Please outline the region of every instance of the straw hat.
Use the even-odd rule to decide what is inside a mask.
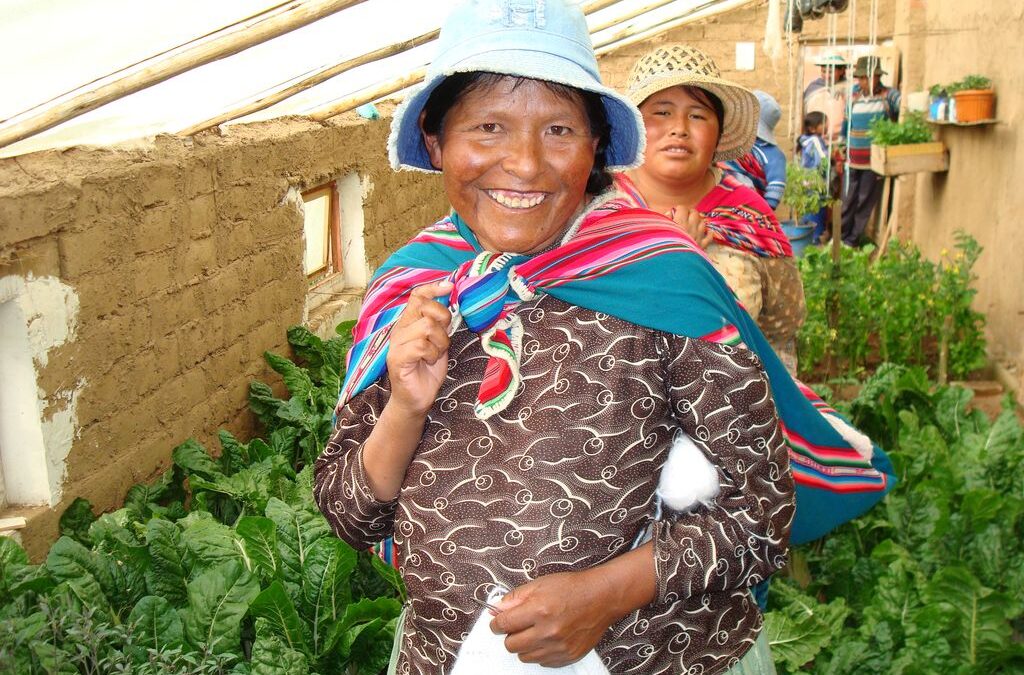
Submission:
[[[611,128],[609,144],[605,151],[608,170],[632,168],[641,162],[646,137],[641,116],[635,106],[619,93],[603,85],[584,14],[579,6],[569,0],[465,0],[450,13],[440,31],[436,55],[428,68],[424,83],[412,91],[394,113],[388,146],[391,165],[396,169],[405,168],[434,172],[418,124],[419,116],[433,91],[448,77],[456,73],[479,71],[553,82],[600,95]]]
[[[638,106],[654,93],[674,86],[687,85],[698,87],[717,96],[722,103],[724,111],[721,135],[713,161],[725,161],[742,157],[752,146],[755,139],[759,116],[759,104],[754,94],[745,87],[721,78],[718,68],[710,57],[695,48],[680,44],[660,46],[641,57],[636,63],[627,81],[625,96]]]

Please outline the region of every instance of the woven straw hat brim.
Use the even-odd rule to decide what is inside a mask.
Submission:
[[[647,78],[638,86],[625,92],[627,97],[633,104],[638,106],[655,93],[676,86],[690,85],[709,91],[720,99],[724,109],[722,134],[713,158],[714,162],[738,159],[751,150],[755,140],[759,118],[760,106],[756,97],[751,90],[723,79],[699,75],[684,71],[667,71],[663,75]]]

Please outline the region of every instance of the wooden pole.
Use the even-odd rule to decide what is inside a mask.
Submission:
[[[587,15],[598,11],[619,2],[621,0],[590,0],[592,1],[585,4],[582,9],[584,14]]]
[[[308,115],[313,119],[321,121],[337,115],[419,83],[425,78],[426,66],[403,76],[390,80],[374,88],[364,90]],[[589,14],[614,4],[621,0],[594,0],[583,7],[584,14]]]
[[[426,71],[426,65],[401,77],[390,80],[375,87],[363,90],[310,114],[309,117],[315,120],[321,121],[402,90],[420,82],[424,79]]]
[[[405,41],[393,44],[356,57],[330,67],[326,67],[292,85],[222,114],[191,126],[178,132],[178,135],[188,136],[220,124],[264,109],[349,70],[414,48],[436,39],[440,31],[436,29]]]
[[[651,3],[634,10],[624,15],[612,19],[590,29],[591,34],[593,34],[607,29],[636,17],[654,10],[678,0],[660,0],[657,2]]]
[[[733,0],[732,2],[716,0],[710,0],[696,7],[675,18],[644,29],[632,28],[627,28],[608,39],[594,45],[596,53],[599,56],[649,38],[653,36],[684,25],[743,7],[757,2],[760,0]]]
[[[147,59],[57,97],[0,123],[0,147],[6,146],[86,113],[116,99],[154,85],[184,72],[236,53],[364,1],[360,0],[290,0],[249,18]]]
[[[193,135],[211,127],[257,112],[319,84],[354,68],[404,52],[434,40],[439,36],[440,30],[436,29],[413,38],[396,43],[329,67],[325,67],[285,88],[219,115],[181,130],[177,134],[183,136]],[[622,0],[595,0],[583,7],[583,13],[589,14],[617,3]],[[659,4],[664,4],[675,0],[664,0]],[[604,26],[593,30],[601,30],[608,26]]]

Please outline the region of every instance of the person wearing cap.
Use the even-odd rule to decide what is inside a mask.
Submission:
[[[706,246],[706,253],[793,375],[797,368],[796,335],[806,313],[802,283],[790,245],[770,205],[757,192],[714,165],[743,157],[753,145],[759,123],[759,100],[750,90],[722,78],[713,60],[695,48],[675,43],[655,48],[638,59],[627,81],[626,96],[641,109],[648,138],[644,164],[617,176],[617,187],[636,204],[671,216],[685,226],[696,220],[697,239]]]
[[[898,119],[901,97],[898,89],[886,87],[880,80],[885,73],[877,56],[863,56],[858,58],[854,71],[854,77],[857,81],[851,97],[850,114],[847,123],[848,151],[848,178],[843,200],[842,219],[842,242],[849,246],[859,246],[864,235],[871,215],[881,198],[882,188],[882,177],[871,170],[870,161],[870,151],[871,141],[869,132],[872,121],[883,117],[894,121]]]
[[[753,90],[760,105],[759,119],[754,144],[750,151],[738,159],[720,163],[718,166],[735,178],[753,187],[764,199],[772,209],[776,209],[785,190],[786,180],[786,155],[778,146],[773,132],[781,117],[781,110],[776,100],[769,93],[759,90]]]
[[[332,437],[315,464],[314,498],[336,534],[357,549],[394,536],[408,599],[398,624],[391,672],[424,674],[547,673],[541,666],[579,673],[773,672],[762,618],[748,590],[784,564],[794,513],[794,485],[787,447],[822,453],[874,487],[853,509],[865,509],[884,495],[888,478],[865,460],[794,381],[690,237],[666,216],[636,208],[607,191],[608,170],[636,167],[645,141],[642,118],[628,99],[602,85],[582,10],[564,0],[478,0],[459,5],[445,22],[425,81],[395,110],[388,150],[393,167],[439,173],[453,211],[395,252],[374,274],[356,322]],[[802,536],[816,537],[836,524],[818,518],[832,509],[810,509],[801,522]]]
[[[850,96],[851,84],[847,79],[848,61],[840,54],[827,54],[817,58],[814,62],[820,69],[820,76],[809,83],[805,89],[802,97],[804,114],[811,112],[821,112],[831,121],[826,131],[826,137],[834,142],[841,141],[843,137],[847,102]]]

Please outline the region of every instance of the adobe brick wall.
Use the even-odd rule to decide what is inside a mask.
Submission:
[[[191,139],[164,136],[142,149],[75,149],[42,152],[0,161],[0,276],[56,277],[76,292],[80,302],[77,333],[71,341],[49,352],[47,365],[36,368],[45,417],[78,389],[74,443],[68,457],[63,502],[52,509],[31,509],[22,541],[37,559],[56,535],[58,514],[77,496],[86,497],[99,510],[115,508],[133,483],[150,479],[169,465],[170,449],[190,436],[215,449],[217,429],[226,428],[244,437],[254,430],[254,420],[247,408],[247,387],[252,380],[279,381],[261,357],[265,350],[286,351],[285,329],[302,321],[306,282],[302,271],[303,227],[296,192],[357,171],[374,185],[365,202],[367,258],[374,267],[412,234],[447,211],[439,179],[421,174],[391,172],[386,162],[387,119],[369,123],[354,116],[345,116],[324,125],[297,118],[230,127],[224,134],[206,133]]]

